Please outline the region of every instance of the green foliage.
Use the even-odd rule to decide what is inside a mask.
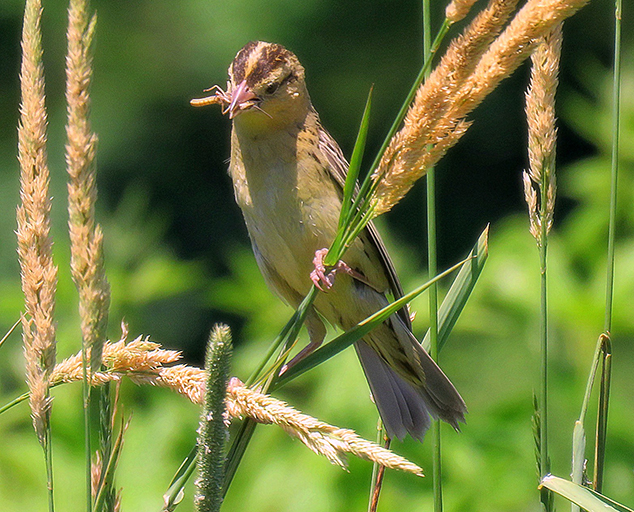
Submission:
[[[395,12],[393,23],[371,21],[377,6],[339,5],[341,17],[333,21],[328,3],[275,1],[264,8],[254,2],[134,2],[124,7],[118,3],[100,3],[93,116],[99,136],[100,206],[98,217],[105,230],[106,268],[113,294],[109,337],[118,338],[118,319],[126,318],[132,333],[146,333],[168,346],[183,346],[191,356],[214,321],[230,322],[236,333],[235,374],[245,378],[292,311],[267,291],[252,257],[225,175],[227,127],[217,115],[190,111],[186,102],[204,86],[223,82],[226,65],[246,40],[260,38],[283,42],[305,57],[313,97],[327,125],[347,149],[351,148],[358,118],[370,81],[376,81],[372,126],[385,126],[416,72],[411,49],[418,46],[412,15]],[[447,429],[444,438],[444,486],[446,510],[506,511],[531,509],[535,484],[530,418],[538,354],[538,258],[521,203],[520,213],[491,214],[490,254],[486,269],[443,354],[443,367],[461,391],[471,410],[460,436]],[[564,124],[592,144],[592,156],[559,168],[559,191],[562,202],[549,247],[552,342],[551,457],[555,474],[569,474],[570,441],[598,331],[602,330],[610,137],[608,71],[581,50],[569,60],[587,92],[564,88],[559,100]],[[337,469],[272,427],[261,427],[223,505],[225,510],[362,511],[366,506],[371,464],[351,459],[349,474]],[[630,305],[634,292],[634,147],[634,65],[630,57],[623,76],[623,114],[615,302],[613,388],[608,436],[605,493],[620,503],[634,504],[632,378],[634,323]],[[198,408],[166,390],[142,389],[125,382],[121,393],[125,410],[134,410],[116,475],[123,486],[123,509],[156,511],[174,471],[193,444]],[[373,439],[376,413],[354,353],[347,351],[279,391],[279,396],[304,411]],[[14,117],[17,103],[13,69],[3,70],[1,86],[0,179],[0,336],[17,320],[22,304],[13,230],[17,190]],[[41,454],[24,404],[0,416],[0,502],[4,511],[42,510],[46,502]],[[80,386],[66,385],[54,389],[53,424],[58,510],[74,510],[83,500],[83,460]],[[55,257],[60,273],[57,313],[60,359],[77,351],[80,346],[75,294],[68,270],[62,151],[52,144]],[[46,33],[52,142],[62,141],[61,62],[65,6],[45,4]],[[381,499],[382,512],[431,508],[430,480],[390,472]],[[0,400],[2,404],[25,391],[20,336],[15,332],[0,349]],[[460,199],[441,191],[484,179],[469,161],[450,160],[441,190],[440,239],[462,236],[443,224],[443,206],[460,213]],[[415,245],[402,235],[393,251],[406,291],[425,280]],[[0,9],[3,62],[15,63],[21,2],[8,2]],[[429,447],[409,440],[393,448],[431,470]],[[496,186],[510,179],[520,196],[519,164],[496,176]],[[412,228],[412,217],[396,222],[410,210],[404,204],[391,226],[399,235]],[[426,307],[415,301],[417,334],[422,335],[428,327]],[[484,139],[500,155],[507,147],[483,129],[470,140]],[[477,122],[495,116],[496,105],[489,101],[474,116]],[[521,101],[503,90],[495,101],[503,105]],[[488,149],[464,141],[464,152],[479,155]],[[464,234],[463,253],[481,229]],[[306,34],[325,33],[324,39],[293,34],[298,25]],[[187,499],[178,510],[192,510]],[[571,21],[571,35],[580,28]]]

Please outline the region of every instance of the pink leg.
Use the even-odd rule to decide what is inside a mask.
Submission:
[[[324,263],[324,259],[328,252],[326,247],[315,252],[315,256],[313,260],[314,270],[310,273],[310,278],[317,288],[324,292],[326,292],[331,289],[334,284],[334,280],[336,272],[343,272],[362,282],[366,282],[364,276],[350,267],[344,262],[340,260],[327,274]]]
[[[280,375],[318,348],[322,343],[326,334],[326,328],[322,320],[312,307],[309,311],[305,320],[305,324],[307,328],[310,340],[310,343],[299,352],[293,359],[283,366],[280,371]]]
[[[290,368],[321,346],[323,340],[316,341],[312,341],[307,345],[290,361],[283,366],[280,371],[279,375],[281,375],[287,371]]]

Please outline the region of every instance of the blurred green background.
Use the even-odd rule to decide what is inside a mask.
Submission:
[[[267,290],[257,270],[227,174],[229,124],[218,108],[192,109],[187,102],[213,84],[225,85],[227,67],[238,49],[253,38],[282,43],[297,54],[306,68],[312,99],[325,125],[349,156],[369,87],[376,86],[368,154],[375,152],[421,63],[421,8],[416,1],[336,2],[332,0],[139,1],[93,1],[98,14],[93,95],[93,125],[99,136],[99,218],[106,235],[107,274],[113,291],[109,335],[117,340],[121,319],[129,323],[131,335],[146,334],[166,347],[182,349],[187,362],[200,364],[204,343],[214,322],[230,324],[235,340],[234,374],[245,379],[291,312]],[[446,510],[509,511],[538,509],[531,423],[533,389],[538,386],[538,255],[528,229],[520,177],[527,161],[523,97],[529,69],[521,67],[472,116],[476,124],[443,161],[438,170],[439,261],[441,269],[463,258],[487,223],[491,223],[490,257],[474,294],[442,356],[442,365],[466,399],[470,413],[461,435],[444,429],[444,469]],[[566,24],[560,93],[558,202],[550,255],[550,291],[552,347],[551,450],[553,473],[568,476],[572,427],[579,410],[595,341],[603,326],[610,127],[611,3],[595,0]],[[623,120],[613,349],[614,367],[605,492],[618,501],[634,505],[633,365],[634,313],[634,61],[631,19],[626,12],[624,32]],[[332,466],[274,427],[260,427],[226,500],[224,510],[327,511],[365,510],[371,464],[351,459],[349,474]],[[124,510],[158,511],[169,480],[193,443],[198,412],[195,406],[167,391],[123,385],[123,412],[132,417],[118,474]],[[19,187],[16,148],[22,1],[0,0],[0,334],[9,330],[22,308],[14,230]],[[43,19],[56,263],[60,268],[57,310],[60,359],[80,348],[76,295],[69,275],[63,152],[65,112],[64,92],[65,2],[45,2]],[[276,394],[305,412],[374,439],[376,416],[362,373],[350,350]],[[0,417],[0,507],[4,510],[43,510],[46,501],[43,457],[32,431],[28,408],[23,404]],[[58,510],[76,510],[83,501],[83,439],[79,385],[56,388],[53,419],[56,495]],[[380,223],[406,290],[425,280],[424,186],[420,185]],[[381,500],[381,511],[430,509],[432,479],[389,473]],[[0,350],[0,397],[4,403],[25,390],[20,336],[15,333]],[[394,448],[431,471],[429,445],[407,440]],[[415,303],[417,334],[427,328],[425,296]],[[439,25],[444,3],[434,4],[434,22]],[[192,510],[190,492],[179,510]]]

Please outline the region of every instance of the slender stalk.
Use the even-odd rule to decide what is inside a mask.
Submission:
[[[536,416],[538,455],[538,467],[540,481],[551,472],[548,450],[548,425],[549,421],[548,400],[549,389],[548,384],[548,302],[547,269],[548,239],[554,214],[555,194],[555,160],[556,138],[555,97],[558,82],[557,74],[559,67],[562,31],[560,23],[543,36],[531,57],[532,63],[530,84],[526,94],[526,113],[528,128],[528,137],[529,171],[524,173],[524,191],[529,211],[530,231],[537,243],[540,263],[540,344],[541,360],[538,408]],[[549,511],[553,509],[553,494],[545,487],[541,487],[541,500],[544,510]]]
[[[20,324],[22,320],[20,317],[13,325],[4,336],[0,340],[0,348],[10,336],[17,328]]]
[[[2,414],[16,405],[29,399],[30,395],[30,392],[26,392],[21,395],[17,397],[0,408],[0,414]]]
[[[371,494],[370,492],[369,512],[376,512],[378,509],[378,503],[384,479],[386,466],[375,463],[373,467]],[[384,447],[386,450],[390,448],[391,440],[389,437],[385,436],[382,426],[379,430],[379,437],[377,440],[377,444],[381,443],[382,437],[384,440]]]
[[[48,502],[49,508],[49,512],[54,512],[53,475],[52,445],[51,431],[50,427],[45,431],[45,441],[44,446],[47,480]]]
[[[427,220],[428,270],[429,275],[436,275],[437,271],[436,226],[435,187],[435,172],[433,168],[428,171],[427,178]],[[443,508],[442,485],[441,429],[439,420],[433,420],[430,430],[432,442],[432,465],[434,500],[434,508],[435,512],[441,512]],[[437,361],[439,352],[438,337],[438,299],[437,286],[435,282],[429,289],[429,314],[430,354],[433,359]]]
[[[611,345],[609,336],[611,335],[614,280],[615,270],[615,238],[617,202],[620,126],[620,92],[621,70],[621,34],[622,0],[615,0],[614,70],[613,77],[612,136],[610,208],[608,234],[606,296],[604,330],[607,335],[603,341],[602,374],[596,432],[594,476],[594,489],[598,492],[602,491],[607,429],[607,419],[609,402],[611,371]]]
[[[605,460],[605,449],[607,430],[607,424],[611,374],[611,361],[612,357],[611,350],[611,344],[609,338],[605,338],[603,346],[602,373],[597,420],[595,448],[594,467],[594,476],[593,487],[595,491],[602,492],[603,484],[603,476]]]
[[[615,0],[615,21],[614,56],[612,122],[612,133],[611,176],[610,207],[608,234],[606,297],[604,330],[609,333],[611,329],[615,258],[614,251],[617,199],[618,164],[620,125],[620,92],[621,70],[621,24],[622,0]]]
[[[434,168],[430,168],[427,173],[426,189],[427,221],[428,275],[433,276],[437,274],[437,250],[435,172]],[[434,502],[434,512],[443,512],[442,479],[441,434],[440,421],[432,421],[430,434],[432,442],[432,475]],[[431,348],[430,354],[434,360],[438,361],[438,293],[437,284],[435,283],[429,288],[429,317],[430,321],[429,328]],[[423,0],[423,54],[425,63],[431,62],[431,15],[430,0]],[[424,74],[424,79],[429,78],[429,65]]]
[[[86,344],[82,342],[82,395],[84,426],[84,445],[85,469],[86,503],[86,511],[91,512],[93,503],[92,498],[92,469],[91,428],[91,418],[90,413],[91,405],[91,389],[88,372],[89,364],[89,357]]]
[[[540,479],[550,473],[550,465],[548,453],[548,320],[547,297],[547,231],[544,227],[541,231],[540,258],[540,292],[541,296],[540,305],[541,357],[541,384],[540,407]],[[550,510],[551,499],[549,490],[543,488],[541,492],[541,500],[545,510]],[[542,226],[546,226],[546,201],[542,201],[540,208],[541,212]],[[542,180],[541,185],[542,189],[541,194],[542,199],[546,197],[546,180]]]
[[[378,505],[378,500],[383,479],[384,472],[380,472],[381,467],[376,461],[373,465],[373,469],[371,477],[370,498],[368,504],[368,512],[376,512]],[[377,436],[376,443],[380,444],[383,440],[385,436],[382,422],[379,416],[377,423]]]

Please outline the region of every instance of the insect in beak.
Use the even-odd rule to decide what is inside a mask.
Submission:
[[[230,103],[223,113],[228,113],[230,119],[232,119],[243,110],[244,110],[253,106],[257,103],[258,99],[257,97],[248,87],[244,79],[236,88],[231,91],[230,98]]]
[[[196,98],[189,101],[192,106],[199,107],[214,104],[219,104],[223,106],[222,114],[229,114],[229,118],[232,119],[237,116],[240,112],[250,108],[254,108],[260,111],[269,117],[272,117],[258,106],[260,100],[248,87],[244,79],[236,88],[231,89],[229,82],[226,91],[216,84],[203,92],[213,92],[213,94],[203,98]]]

